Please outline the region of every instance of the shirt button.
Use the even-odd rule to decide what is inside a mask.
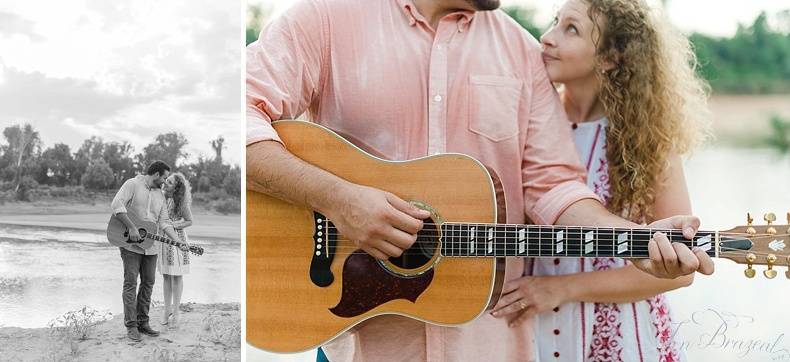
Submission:
[[[433,99],[434,99],[435,102],[441,102],[442,100],[442,96],[440,95],[435,95]]]
[[[576,123],[572,123],[572,129],[574,129],[574,130],[578,128],[578,124]]]
[[[444,47],[440,44],[439,44],[435,47],[440,50]]]
[[[560,261],[560,260],[559,258],[555,258],[554,260],[554,264],[557,265],[559,265]]]
[[[556,329],[552,332],[556,335],[559,335],[560,334],[560,330],[558,329]]]
[[[554,352],[554,356],[555,358],[559,358],[560,357],[560,353],[558,352]]]
[[[556,307],[552,310],[555,312],[559,312],[560,307],[559,309],[559,307]]]

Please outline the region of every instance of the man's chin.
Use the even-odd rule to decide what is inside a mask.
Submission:
[[[485,11],[494,10],[500,7],[500,0],[466,0],[466,2],[470,4],[475,10],[480,11]]]

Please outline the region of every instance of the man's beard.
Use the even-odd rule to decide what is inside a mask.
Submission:
[[[500,7],[500,0],[464,0],[477,10],[480,11],[494,10]]]

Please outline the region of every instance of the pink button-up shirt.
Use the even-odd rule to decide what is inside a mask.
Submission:
[[[280,141],[269,121],[297,117],[306,111],[309,119],[362,142],[364,147],[395,161],[446,152],[470,154],[496,172],[504,188],[508,223],[524,223],[527,217],[537,223],[552,224],[569,205],[585,198],[598,198],[584,185],[584,169],[577,157],[564,111],[545,71],[538,42],[503,12],[453,12],[442,18],[434,30],[410,0],[303,0],[263,29],[258,41],[247,47],[247,145],[261,141]],[[440,327],[392,316],[375,318],[324,347],[330,361],[367,360],[514,360],[533,360],[531,328],[508,328],[506,321],[485,315],[473,322],[457,328]],[[509,260],[505,280],[523,275],[523,260],[515,258]]]

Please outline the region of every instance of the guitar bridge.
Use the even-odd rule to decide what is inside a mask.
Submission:
[[[337,235],[336,227],[324,216],[318,212],[314,212],[314,233],[313,235],[314,247],[310,269],[310,279],[316,286],[323,287],[329,286],[333,282],[334,277],[331,271],[331,263],[334,257]]]

